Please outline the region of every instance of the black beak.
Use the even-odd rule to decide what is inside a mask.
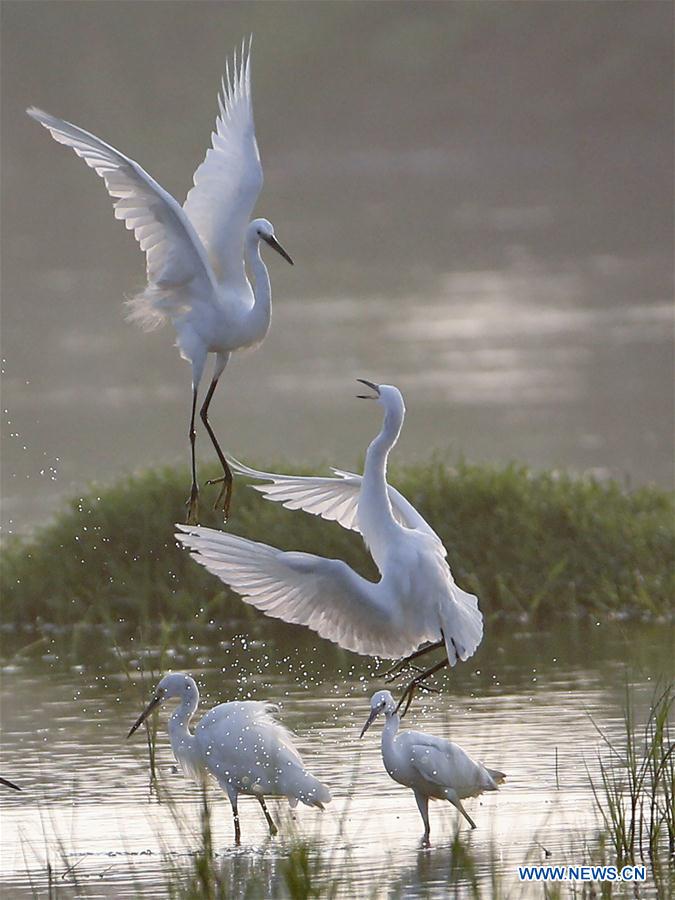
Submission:
[[[380,710],[376,708],[372,710],[360,734],[360,738],[362,738],[377,716]]]
[[[132,735],[140,726],[151,713],[162,701],[162,695],[158,693],[153,698],[141,714],[128,733],[127,738],[131,737]]]
[[[268,236],[262,236],[263,240],[280,254],[290,265],[294,265],[292,258],[290,256],[284,249],[274,236],[266,237]]]
[[[362,399],[379,399],[380,393],[379,386],[369,381],[362,379],[358,378],[357,381],[372,389],[375,393],[375,396],[369,395],[357,395],[357,398]]]
[[[23,790],[18,786],[9,780],[4,778],[0,777],[0,783],[17,791]]]

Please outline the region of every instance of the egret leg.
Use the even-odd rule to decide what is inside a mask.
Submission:
[[[238,811],[238,798],[236,797],[230,797],[232,807],[234,826],[235,845],[238,846],[241,844],[241,835]]]
[[[410,668],[412,661],[428,653],[445,646],[444,639],[440,641],[428,644],[411,654],[399,660],[389,669],[383,673],[383,677],[388,681],[394,680],[402,675],[404,671]]]
[[[193,525],[198,524],[199,513],[198,512],[198,502],[199,490],[197,482],[195,450],[196,435],[195,428],[195,419],[198,389],[198,384],[193,383],[193,393],[191,415],[189,431],[189,437],[191,449],[191,460],[192,482],[190,496],[185,505],[188,506],[187,525]]]
[[[448,658],[425,670],[414,677],[405,689],[396,707],[396,712],[405,703],[401,718],[405,716],[411,704],[415,692],[419,687],[429,692],[437,692],[436,689],[422,683],[426,680],[442,669],[448,666]]]
[[[414,793],[418,808],[425,827],[425,831],[421,843],[421,847],[430,847],[430,825],[428,811],[428,797],[415,790]]]
[[[221,374],[225,367],[229,358],[229,354],[218,354],[215,371],[200,412],[200,416],[213,445],[224,472],[223,478],[211,479],[206,484],[222,483],[222,487],[214,505],[214,510],[222,506],[225,522],[228,518],[233,486],[233,474],[208,419],[208,412],[210,404]]]
[[[268,810],[263,796],[258,796],[258,799],[266,819],[269,829],[270,835],[273,836],[277,835],[278,830]]]
[[[476,829],[476,824],[466,811],[455,791],[448,790],[446,795],[448,800],[462,815],[467,821],[472,829]]]

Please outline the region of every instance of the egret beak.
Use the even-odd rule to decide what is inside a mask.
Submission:
[[[375,396],[369,395],[357,395],[357,399],[379,399],[380,393],[379,386],[369,381],[359,378],[355,379],[370,388],[375,392]]]
[[[128,733],[127,738],[131,737],[134,732],[135,732],[151,713],[161,702],[163,698],[163,693],[157,692],[141,714]]]
[[[17,791],[23,790],[18,786],[9,780],[2,777],[0,777],[0,783]]]
[[[284,249],[278,241],[275,236],[264,236],[263,234],[262,238],[265,242],[280,254],[290,265],[294,265],[292,258],[290,256]]]
[[[361,732],[360,737],[362,738],[377,716],[381,710],[377,709],[372,709],[370,714]]]

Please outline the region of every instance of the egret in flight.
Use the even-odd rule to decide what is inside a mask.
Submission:
[[[128,301],[130,319],[150,330],[170,318],[175,326],[180,353],[192,366],[192,402],[189,431],[192,479],[187,522],[198,522],[198,490],[195,455],[195,420],[199,387],[208,354],[215,354],[214,373],[200,410],[201,419],[214,447],[223,470],[222,488],[215,506],[221,505],[227,520],[232,490],[232,473],[208,419],[209,406],[220,377],[234,351],[260,344],[268,332],[271,315],[271,290],[268,272],[259,252],[261,240],[274,249],[291,265],[293,261],[276,239],[273,224],[261,217],[248,222],[264,181],[254,127],[251,92],[250,43],[247,53],[243,44],[239,61],[235,50],[232,72],[227,64],[211,146],[194,175],[194,183],[182,207],[140,165],[91,133],[33,107],[26,112],[48,130],[56,141],[72,148],[104,181],[115,207],[115,214],[135,236],[146,256],[147,285],[139,295]],[[253,288],[247,278],[245,261],[255,282]]]
[[[238,701],[219,704],[204,715],[191,734],[189,724],[199,704],[199,692],[194,679],[185,673],[171,673],[161,679],[151,700],[129,731],[129,738],[162,701],[177,698],[180,702],[169,720],[168,731],[174,757],[186,775],[201,783],[207,774],[213,776],[229,797],[234,819],[235,843],[239,845],[241,837],[238,810],[238,798],[240,794],[256,797],[262,809],[272,836],[278,832],[265,803],[265,796],[287,797],[292,808],[300,801],[306,805],[321,808],[332,799],[328,788],[307,771],[293,743],[292,735],[273,716],[276,706],[258,701]]]
[[[363,476],[334,469],[335,477],[304,477],[261,472],[232,461],[236,472],[270,483],[256,486],[266,498],[337,522],[360,533],[381,575],[376,583],[363,578],[342,561],[299,552],[289,552],[209,528],[181,526],[177,539],[193,551],[193,558],[242,596],[246,602],[286,622],[304,624],[322,636],[353,652],[387,658],[405,657],[390,670],[393,679],[409,668],[418,670],[400,700],[407,699],[404,716],[416,688],[445,666],[470,658],[482,640],[483,624],[477,598],[456,586],[446,559],[446,550],[437,534],[405,498],[386,481],[388,455],[398,440],[406,411],[401,393],[394,385],[378,385],[358,379],[373,392],[361,398],[375,400],[384,408],[384,424],[368,448]],[[444,660],[422,672],[411,661],[440,647],[445,650]]]
[[[429,846],[430,826],[428,812],[428,799],[448,800],[459,811],[473,829],[477,827],[461,803],[462,799],[478,796],[486,791],[495,791],[505,779],[504,773],[487,768],[470,757],[456,743],[415,731],[399,732],[400,718],[398,714],[396,702],[388,690],[376,692],[371,699],[371,712],[361,732],[361,738],[381,712],[385,717],[381,747],[384,765],[391,778],[401,784],[412,789],[425,827],[421,845]]]

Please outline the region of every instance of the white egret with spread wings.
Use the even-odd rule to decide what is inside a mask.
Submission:
[[[161,679],[149,703],[129,731],[128,737],[132,736],[154,709],[164,702],[174,698],[180,701],[169,720],[168,731],[173,754],[185,774],[198,782],[209,775],[215,778],[230,800],[234,821],[235,843],[239,845],[241,837],[238,809],[238,795],[255,796],[264,812],[271,836],[278,832],[265,803],[265,796],[286,797],[293,808],[298,802],[321,809],[332,799],[329,790],[306,769],[294,744],[291,733],[273,717],[278,707],[262,701],[234,701],[218,704],[202,716],[193,733],[188,726],[199,704],[199,691],[194,679],[185,673],[169,673]]]
[[[222,488],[218,500],[227,519],[232,491],[232,473],[208,419],[209,406],[220,377],[233,351],[261,344],[269,328],[271,315],[271,288],[267,269],[260,255],[260,241],[264,241],[292,264],[291,258],[277,241],[272,224],[261,217],[248,222],[263,184],[263,174],[256,140],[252,107],[249,44],[226,70],[212,144],[194,175],[194,183],[182,207],[140,165],[94,135],[70,123],[33,107],[26,112],[49,131],[56,141],[72,148],[104,181],[115,207],[115,214],[135,236],[146,256],[147,285],[139,295],[128,301],[130,318],[149,330],[170,317],[175,327],[179,352],[192,366],[192,404],[189,430],[192,482],[188,506],[188,523],[198,521],[198,491],[195,454],[195,420],[199,386],[209,353],[216,355],[213,376],[199,413],[223,468]],[[255,286],[248,281],[245,263],[249,265]]]
[[[286,622],[303,624],[347,650],[366,655],[401,659],[389,674],[394,679],[413,665],[413,660],[439,647],[445,650],[444,660],[415,674],[400,701],[407,700],[404,715],[416,688],[443,667],[471,657],[482,639],[483,623],[477,597],[456,586],[441,539],[409,502],[386,481],[388,456],[399,437],[406,412],[402,395],[395,386],[375,384],[358,379],[374,391],[363,399],[376,399],[384,409],[383,428],[368,448],[363,476],[334,469],[336,477],[304,477],[261,472],[233,461],[236,472],[269,483],[255,486],[268,499],[320,516],[360,533],[380,573],[380,581],[370,582],[342,561],[299,552],[285,552],[267,545],[204,527],[179,526],[178,540],[193,551],[193,558],[237,592],[248,603]]]

